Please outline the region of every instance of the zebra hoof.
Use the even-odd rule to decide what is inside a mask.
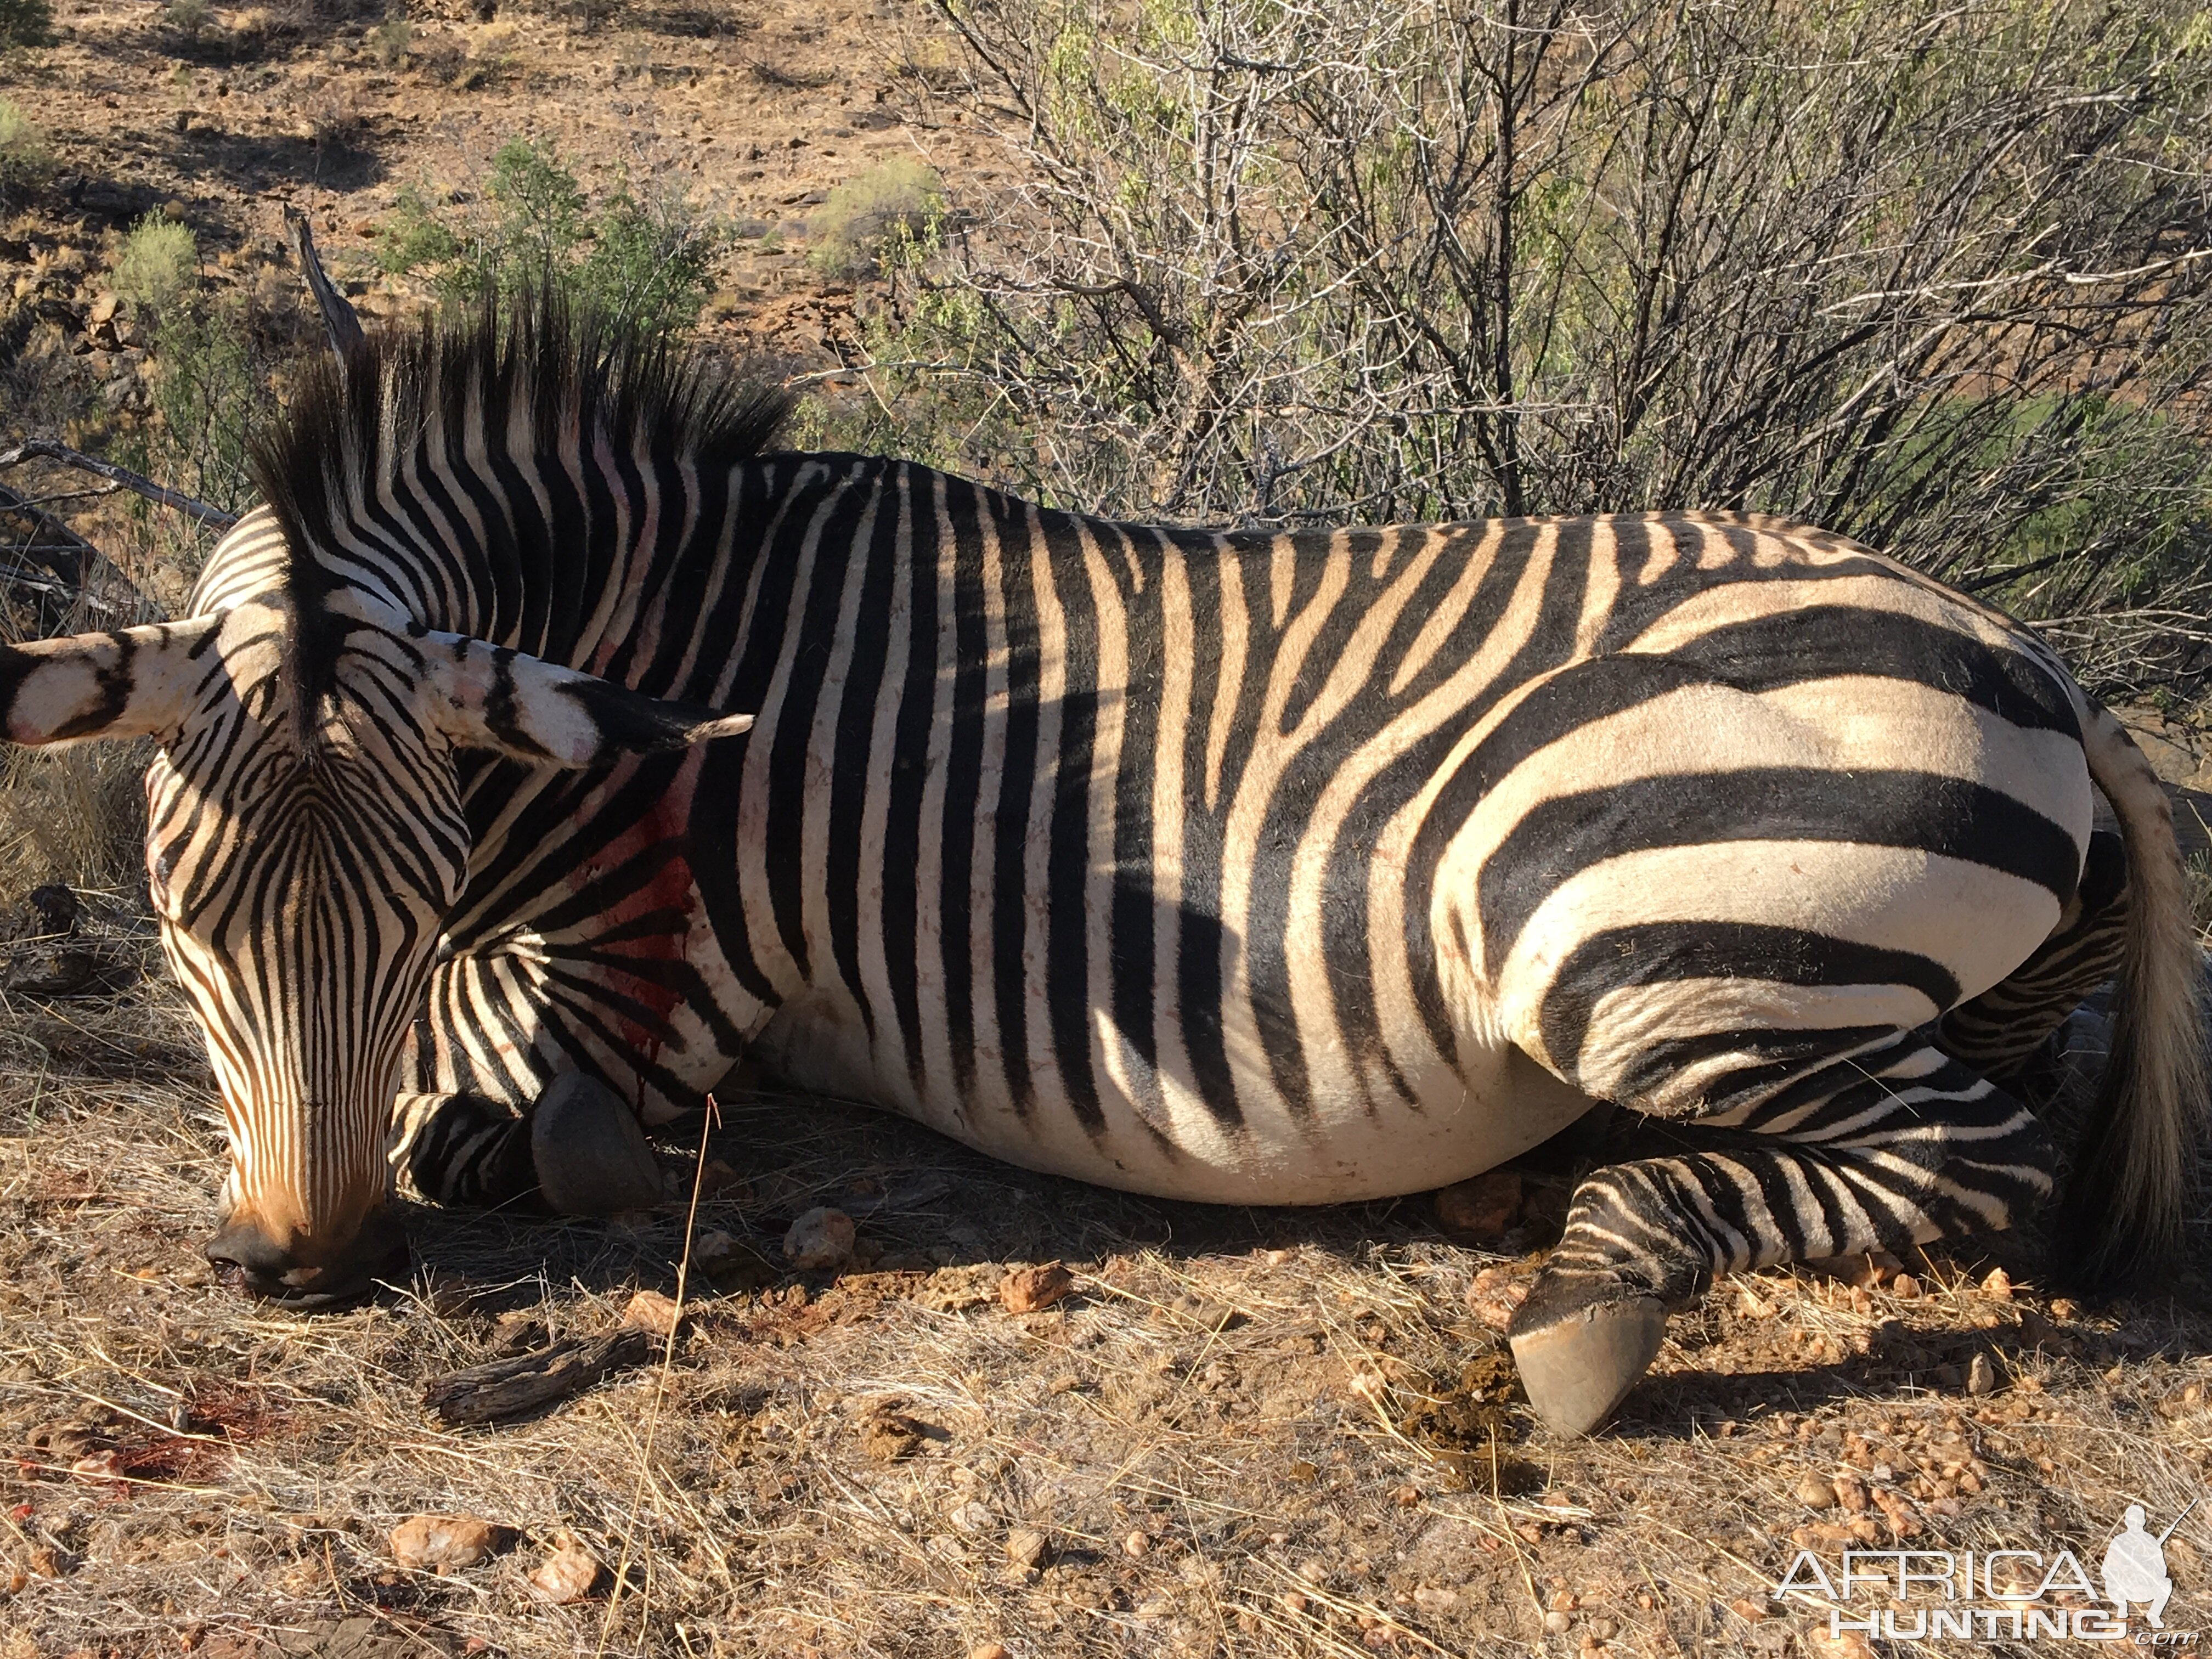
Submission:
[[[599,1216],[651,1207],[661,1201],[662,1188],[659,1165],[633,1111],[605,1084],[577,1072],[557,1077],[539,1098],[530,1116],[531,1151],[540,1194],[553,1212],[568,1216]]]
[[[1554,1433],[1572,1437],[1589,1434],[1610,1415],[1648,1368],[1663,1340],[1667,1310],[1657,1297],[1646,1296],[1584,1307],[1535,1329],[1510,1334],[1510,1345],[1527,1397],[1540,1419]]]

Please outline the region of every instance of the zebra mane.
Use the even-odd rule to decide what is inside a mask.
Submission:
[[[375,502],[381,482],[398,477],[411,460],[428,461],[440,435],[453,462],[458,410],[477,410],[484,430],[538,434],[538,450],[549,457],[573,446],[578,431],[615,453],[681,458],[703,471],[738,465],[770,447],[791,410],[788,395],[605,315],[572,310],[556,294],[542,290],[505,301],[489,295],[465,318],[434,314],[415,325],[373,331],[338,361],[321,356],[308,368],[283,419],[253,447],[252,480],[282,526],[291,551],[283,589],[292,617],[285,665],[302,753],[311,753],[315,716],[331,692],[343,635],[326,602],[348,576],[331,566],[334,550],[357,540],[356,502]],[[532,569],[526,548],[522,582],[557,580],[548,559]]]

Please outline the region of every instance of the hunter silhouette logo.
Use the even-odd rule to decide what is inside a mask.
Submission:
[[[2106,1596],[2121,1619],[2126,1618],[2130,1602],[2147,1604],[2148,1621],[2154,1629],[2164,1629],[2162,1615],[2173,1588],[2166,1569],[2163,1546],[2199,1500],[2193,1500],[2156,1539],[2144,1530],[2145,1511],[2141,1504],[2130,1504],[2125,1511],[2124,1528],[2108,1545],[2102,1564],[2102,1577]]]

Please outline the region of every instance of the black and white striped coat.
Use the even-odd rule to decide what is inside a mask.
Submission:
[[[2033,1120],[1936,1040],[1938,1017],[2005,988],[2070,937],[2083,966],[1969,1056],[1987,1067],[2017,1057],[2116,961],[2127,915],[2138,1060],[2091,1157],[2090,1233],[2114,1261],[2170,1236],[2194,1076],[2187,938],[2163,796],[2118,726],[2022,628],[1847,540],[1778,520],[1692,513],[1275,534],[1136,527],[1045,510],[908,462],[763,452],[775,409],[637,349],[534,319],[374,343],[307,394],[261,469],[270,499],[213,556],[187,621],[131,645],[125,666],[192,686],[187,711],[36,695],[64,659],[6,659],[10,736],[155,729],[149,853],[175,961],[208,1027],[240,1151],[231,1206],[258,1229],[257,1288],[313,1279],[375,1205],[359,1188],[398,1089],[408,1152],[426,1189],[489,1198],[528,1173],[505,1126],[562,1073],[597,1077],[651,1121],[690,1109],[749,1050],[811,1089],[884,1104],[1017,1164],[1166,1196],[1242,1203],[1318,1203],[1429,1188],[1494,1166],[1601,1100],[1770,1136],[1768,1161],[1718,1153],[1592,1183],[1551,1279],[1573,1312],[1689,1294],[1714,1268],[2002,1224],[2051,1183]],[[2128,872],[2085,921],[2081,889],[2100,788],[2120,817]]]

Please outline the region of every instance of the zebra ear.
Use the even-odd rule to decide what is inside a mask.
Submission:
[[[155,623],[121,630],[0,646],[0,736],[15,744],[39,745],[101,738],[174,738],[208,666],[201,659],[219,623],[213,618],[199,618],[180,623]]]
[[[585,768],[610,764],[624,755],[666,750],[744,732],[754,723],[750,714],[725,714],[693,704],[653,698],[599,678],[465,635],[432,633],[423,636],[429,722],[456,747],[494,750],[528,763]]]

